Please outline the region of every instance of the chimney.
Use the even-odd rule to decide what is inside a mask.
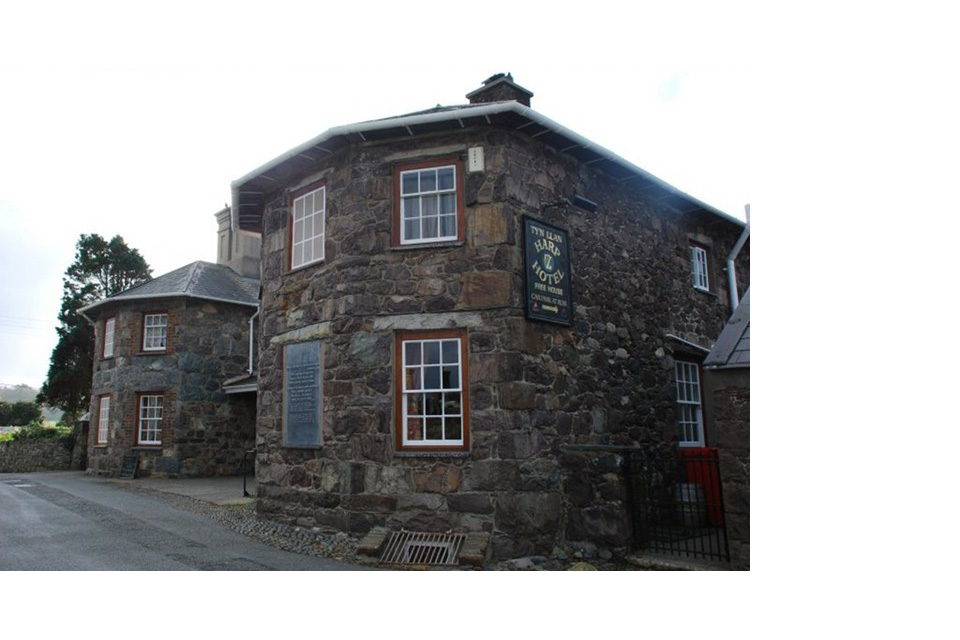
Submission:
[[[218,241],[217,264],[228,267],[241,276],[260,279],[260,260],[261,238],[260,234],[253,232],[231,229],[231,209],[227,206],[215,215],[218,225]]]
[[[528,107],[533,93],[514,83],[511,73],[498,73],[483,81],[483,86],[465,95],[471,104],[485,103],[514,100]]]

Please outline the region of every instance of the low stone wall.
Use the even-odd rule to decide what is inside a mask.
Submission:
[[[44,439],[14,440],[0,444],[0,473],[20,473],[36,471],[71,470],[72,444],[70,439]]]

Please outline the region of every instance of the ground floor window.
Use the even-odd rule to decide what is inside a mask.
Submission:
[[[98,424],[96,444],[106,444],[109,438],[110,396],[103,396],[99,398],[98,417]]]
[[[466,335],[465,331],[434,331],[398,335],[397,341],[397,432],[398,448],[402,450],[467,450],[469,442]]]
[[[680,446],[699,447],[704,446],[703,427],[699,365],[693,362],[678,361],[675,363],[676,375],[678,418],[680,436],[679,440]]]
[[[163,395],[140,395],[139,400],[138,434],[137,445],[161,445],[161,428],[163,416]]]

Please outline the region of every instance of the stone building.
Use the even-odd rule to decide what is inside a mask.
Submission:
[[[750,309],[748,289],[704,362],[704,407],[709,420],[711,438],[709,443],[718,448],[721,473],[724,479],[723,488],[727,532],[732,561],[739,566],[749,567],[750,517],[749,483],[750,457]]]
[[[333,128],[233,182],[233,227],[262,235],[262,303],[257,440],[258,511],[264,516],[306,526],[328,526],[361,534],[372,529],[472,532],[487,540],[489,558],[549,552],[557,542],[584,541],[612,549],[629,548],[632,534],[623,473],[624,449],[644,443],[706,444],[700,403],[678,402],[678,385],[699,390],[699,365],[729,316],[729,282],[745,290],[749,275],[749,248],[742,250],[733,274],[726,274],[724,261],[741,235],[744,223],[689,196],[530,108],[532,93],[501,73],[467,96],[470,103]]]
[[[220,227],[219,265],[197,261],[86,307],[80,312],[94,324],[96,337],[87,460],[88,473],[117,475],[126,454],[139,452],[137,473],[191,476],[231,475],[242,471],[245,452],[253,447],[256,409],[256,387],[248,381],[255,378],[252,333],[258,308],[258,261],[245,259],[243,255],[260,249],[256,236],[242,239],[230,231],[229,208],[217,214]]]

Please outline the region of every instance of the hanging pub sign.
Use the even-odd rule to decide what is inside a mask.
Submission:
[[[529,319],[572,325],[572,315],[569,250],[569,241],[567,231],[524,215],[524,250],[526,306],[526,314]]]

